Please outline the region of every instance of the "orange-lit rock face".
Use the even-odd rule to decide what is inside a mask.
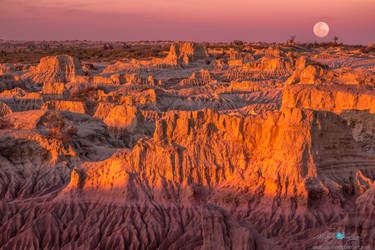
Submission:
[[[203,85],[207,84],[211,82],[212,78],[208,70],[202,70],[198,72],[194,72],[189,79],[185,79],[180,82],[179,85],[182,86],[188,86]]]
[[[0,74],[4,74],[12,72],[14,72],[16,68],[16,65],[8,63],[3,63],[5,64],[0,64]]]
[[[375,248],[374,204],[375,160],[375,118],[374,114],[375,56],[371,49],[337,45],[332,47],[291,43],[274,45],[235,42],[230,44],[217,43],[165,42],[146,42],[112,43],[115,53],[106,44],[101,57],[84,56],[83,69],[78,59],[67,55],[41,58],[39,65],[0,64],[0,249],[279,249],[308,249],[329,243],[318,237],[334,230],[360,236],[359,246]],[[101,52],[101,42],[78,43],[70,41],[68,46],[92,46],[94,51]],[[356,245],[344,240],[336,241],[339,246]],[[123,58],[124,52],[135,57]]]
[[[176,42],[172,44],[168,55],[165,59],[166,62],[172,64],[182,64],[180,63],[188,64],[193,61],[199,59],[203,59],[208,57],[208,55],[207,51],[203,48],[199,44],[191,42]]]
[[[344,110],[367,110],[371,113],[375,113],[375,91],[360,87],[347,86],[341,85],[325,86],[301,85],[299,86],[287,86],[284,90],[282,105],[285,107],[293,107],[311,109],[332,111],[330,112],[340,113]]]
[[[0,105],[0,116],[2,116],[12,113],[12,111],[5,103],[1,102]]]
[[[104,121],[108,126],[119,127],[131,127],[136,128],[137,126],[136,122],[141,121],[143,120],[142,114],[138,111],[136,107],[132,106],[120,105],[113,107],[105,118]]]
[[[258,69],[262,71],[269,72],[273,72],[277,75],[278,74],[282,75],[288,73],[292,68],[291,62],[289,60],[282,57],[267,56],[262,58],[257,66]]]
[[[42,105],[42,110],[48,109],[48,110],[67,111],[73,112],[76,113],[80,113],[84,114],[86,113],[86,109],[84,105],[84,103],[76,101],[59,101],[55,100],[53,101],[49,101],[45,102],[43,106]]]
[[[247,187],[255,191],[262,190],[263,195],[268,196],[281,195],[285,197],[293,196],[307,199],[309,189],[305,181],[331,178],[338,173],[333,169],[329,168],[330,162],[336,158],[342,159],[342,172],[358,171],[374,161],[363,156],[350,134],[350,130],[346,126],[345,121],[330,113],[306,111],[298,109],[286,109],[281,112],[268,113],[261,117],[240,117],[220,115],[216,112],[209,110],[194,112],[171,112],[157,124],[153,139],[139,142],[134,148],[123,160],[117,157],[107,160],[98,168],[96,164],[88,165],[86,181],[82,188],[97,190],[119,188],[125,190],[136,177],[142,180],[152,180],[152,187],[163,189],[163,181],[171,182],[183,187],[194,183],[216,187],[226,186],[231,187]],[[326,185],[332,189],[330,182],[325,182],[322,188]],[[349,178],[342,175],[334,178]],[[341,141],[347,141],[344,145]],[[350,152],[351,156],[345,156]]]
[[[63,83],[58,83],[44,82],[41,92],[42,92],[42,94],[60,95],[63,95],[66,91],[65,84]]]
[[[344,120],[331,113],[292,109],[285,109],[280,112],[267,113],[259,117],[248,117],[220,115],[216,112],[211,110],[192,112],[169,112],[166,117],[158,122],[153,139],[139,141],[132,151],[119,153],[100,163],[87,163],[83,167],[81,175],[72,174],[72,181],[66,191],[94,197],[100,192],[106,194],[99,199],[107,199],[112,196],[129,201],[157,200],[167,202],[183,201],[185,205],[206,202],[215,202],[225,206],[234,202],[240,207],[260,198],[261,203],[255,203],[253,209],[262,211],[266,214],[275,212],[268,206],[275,202],[286,209],[275,217],[293,216],[294,206],[308,218],[309,210],[324,203],[325,208],[340,210],[334,199],[341,199],[345,192],[339,188],[348,185],[343,189],[358,188],[358,194],[364,185],[357,185],[367,179],[360,173],[365,172],[373,178],[374,158],[365,155],[354,141]],[[229,191],[242,190],[246,195],[242,196],[237,193],[225,194]],[[330,210],[322,210],[321,215],[326,214]],[[357,178],[358,182],[351,182]]]
[[[53,82],[68,82],[74,79],[74,77],[83,74],[82,68],[80,62],[77,58],[64,55],[60,56],[56,56],[46,57],[42,58],[38,66],[33,70],[29,74],[36,83]]]
[[[286,84],[315,84],[332,83],[334,75],[333,72],[329,71],[326,66],[312,61],[304,56],[301,56],[295,60],[295,69],[292,75],[287,79]]]

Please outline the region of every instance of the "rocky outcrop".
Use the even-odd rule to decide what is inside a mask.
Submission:
[[[340,114],[341,117],[347,121],[348,126],[352,129],[352,133],[353,137],[360,145],[363,151],[375,154],[375,114],[368,113],[370,111],[360,110],[343,110]]]
[[[26,95],[26,97],[17,98],[5,99],[0,99],[10,107],[13,112],[20,112],[30,110],[40,110],[43,104],[43,100],[39,97],[35,97],[31,96],[29,99]]]
[[[167,64],[177,65],[184,64],[188,64],[197,60],[202,59],[206,59],[208,58],[208,54],[207,50],[200,45],[196,43],[192,42],[175,42],[171,45],[170,50],[168,56],[164,59]]]
[[[101,74],[103,75],[116,74],[131,74],[135,73],[137,74],[142,73],[146,73],[155,72],[161,70],[170,69],[172,65],[161,58],[154,58],[150,61],[140,61],[135,59],[129,60],[124,60],[118,61],[112,64],[111,64],[104,68]]]
[[[21,79],[19,76],[15,75],[3,74],[5,75],[0,75],[0,91],[9,90],[13,89],[14,88],[23,88],[21,89],[32,91],[38,90],[40,89],[34,85],[30,80]]]
[[[181,86],[197,86],[204,85],[209,83],[213,80],[209,72],[209,71],[202,69],[200,71],[196,72],[193,73],[192,76],[187,79],[182,80],[179,84]]]
[[[143,118],[137,107],[133,106],[121,105],[116,105],[116,106],[112,108],[104,119],[104,122],[109,126],[118,127],[122,127],[131,129],[135,129],[137,126],[138,122],[142,122]]]
[[[106,74],[124,72],[132,72],[140,69],[137,66],[127,62],[118,61],[113,64],[108,65],[103,71],[102,74]]]
[[[138,140],[143,137],[150,134],[153,130],[152,126],[145,124],[145,120],[144,117],[140,111],[136,106],[124,105],[116,105],[105,103],[100,103],[93,117],[97,117],[103,120],[108,127],[109,135],[117,140],[117,145],[124,147],[133,147]]]
[[[288,58],[271,56],[265,56],[260,59],[260,61],[256,62],[255,67],[258,70],[267,72],[273,74],[282,76],[287,75],[291,72],[293,65],[291,61]]]
[[[263,80],[264,79],[283,79],[289,77],[293,73],[294,67],[294,59],[290,53],[286,54],[278,49],[272,49],[264,54],[257,60],[245,63],[234,61],[230,63],[235,67],[230,67],[224,74],[226,80],[233,81]]]
[[[16,66],[15,64],[7,63],[3,63],[5,64],[0,64],[0,75],[3,74],[12,73],[16,71]]]
[[[282,50],[281,50],[279,45],[277,44],[272,44],[274,45],[271,45],[267,48],[266,48],[264,52],[265,56],[274,57],[283,57],[285,56],[285,52]]]
[[[148,106],[153,107],[157,101],[158,95],[156,90],[154,89],[149,89],[146,87],[141,91],[136,91],[133,89],[129,89],[128,86],[123,86],[126,88],[122,88],[117,91],[113,94],[114,99],[118,100],[118,103],[122,104],[140,106]]]
[[[72,175],[72,181],[65,192],[80,192],[83,197],[91,197],[91,191],[101,190],[107,195],[94,198],[107,199],[113,195],[122,197],[128,201],[181,202],[185,204],[204,204],[209,201],[224,207],[228,206],[240,211],[242,206],[251,206],[253,211],[248,219],[257,226],[261,233],[274,236],[289,235],[293,228],[302,226],[298,220],[310,220],[315,225],[323,225],[337,219],[343,208],[335,201],[340,200],[344,201],[344,196],[351,195],[356,185],[354,173],[361,170],[370,178],[375,178],[374,160],[363,153],[351,136],[351,132],[344,120],[329,112],[320,112],[295,109],[285,109],[281,112],[267,113],[261,116],[245,117],[222,115],[210,110],[191,112],[171,112],[163,119],[158,122],[153,139],[139,141],[131,152],[117,154],[103,162],[86,164],[81,169],[85,175]],[[281,224],[275,229],[273,222],[302,216],[291,224]],[[310,209],[316,209],[319,216],[330,216],[331,220],[323,222],[310,213]],[[258,217],[257,213],[268,214],[267,221],[263,221]],[[244,194],[234,193],[230,190],[243,190]],[[304,224],[305,230],[313,226]],[[279,211],[280,206],[286,208]]]
[[[74,79],[74,83],[84,87],[100,87],[104,88],[113,89],[119,86],[120,85],[120,81],[119,79],[115,77],[93,76],[79,76]]]
[[[23,77],[30,78],[35,82],[39,84],[47,82],[53,83],[58,82],[62,82],[64,83],[72,81],[76,76],[83,75],[83,71],[80,62],[77,57],[73,57],[66,55],[60,55],[56,56],[52,56],[46,57],[41,58],[39,65],[34,69],[30,70],[32,71],[28,73]]]
[[[73,167],[79,165],[79,159],[85,159],[85,161],[95,161],[102,160],[112,154],[111,148],[106,139],[106,126],[101,122],[88,116],[77,114],[43,111],[37,111],[15,112],[1,118],[1,125],[8,124],[0,129],[0,158],[1,162],[0,175],[0,207],[4,208],[3,206],[17,200],[12,204],[20,204],[31,198],[32,206],[44,199],[54,197],[69,180],[70,174]],[[4,226],[6,216],[2,212],[0,218],[1,224],[0,231],[1,237],[0,244],[2,248],[9,239],[9,227]],[[20,226],[25,225],[25,221],[19,221],[16,225]],[[19,232],[11,231],[12,235]],[[17,207],[18,213],[23,213]]]
[[[10,107],[3,102],[0,102],[0,117],[3,116],[7,115],[12,113],[12,110],[9,108]]]
[[[101,121],[84,114],[45,110],[31,110],[33,111],[15,112],[3,117],[3,121],[8,123],[7,131],[2,131],[1,136],[11,136],[17,138],[32,140],[36,140],[39,144],[46,148],[51,154],[52,163],[58,160],[66,160],[70,157],[91,157],[94,159],[106,157],[106,151],[111,151],[111,147],[105,137],[108,137],[107,130],[107,126]],[[101,146],[105,146],[109,149],[102,148],[102,153],[96,155],[91,152],[98,150]],[[27,157],[23,160],[27,161]]]
[[[58,83],[48,82],[44,82],[43,85],[41,92],[42,94],[49,95],[62,95],[67,94],[67,90],[64,83]]]
[[[85,63],[82,67],[83,71],[89,73],[93,73],[97,71],[98,71],[98,70],[97,66],[96,68],[94,64],[90,63]]]
[[[44,110],[50,110],[63,111],[67,111],[77,113],[85,114],[87,111],[84,103],[79,101],[73,101],[55,100],[51,100],[53,101],[48,101],[44,103],[41,109]]]
[[[375,74],[368,70],[363,68],[356,68],[354,69],[346,67],[347,68],[342,68],[335,70],[335,74],[336,76],[335,81],[340,84],[353,85],[366,85],[370,87],[375,87]]]
[[[27,92],[24,90],[20,88],[13,88],[15,89],[8,90],[4,90],[4,91],[0,93],[0,100],[10,107],[11,110],[15,112],[30,110],[35,110],[40,109],[43,103],[43,100],[40,94],[36,92]]]
[[[285,83],[286,84],[322,84],[330,80],[325,79],[329,77],[332,79],[333,74],[330,71],[328,75],[328,68],[321,64],[312,62],[308,59],[306,57],[302,56],[295,61],[295,69],[293,73],[288,79]]]
[[[0,98],[9,98],[7,99],[18,97],[23,97],[27,95],[28,93],[24,90],[21,88],[20,88],[17,87],[10,90],[5,90],[0,93]]]
[[[93,116],[94,117],[98,118],[102,120],[104,120],[107,116],[111,110],[113,108],[117,105],[113,103],[103,102],[99,102],[101,103],[98,103],[97,107]]]
[[[330,112],[340,113],[344,110],[348,110],[352,109],[357,110],[367,110],[371,113],[375,113],[375,91],[364,88],[358,88],[354,86],[336,85],[325,85],[321,86],[311,85],[297,85],[295,86],[287,86],[284,90],[282,104],[283,107],[292,107],[310,109],[332,111]]]

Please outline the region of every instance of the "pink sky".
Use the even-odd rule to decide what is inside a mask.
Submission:
[[[287,40],[291,35],[295,35],[297,41],[330,41],[335,34],[344,42],[352,44],[361,44],[375,43],[375,0],[215,0],[64,0],[0,0],[0,38],[5,39],[30,40],[68,40],[73,39],[86,40],[186,40],[209,41],[230,41],[234,40],[278,42]],[[312,32],[312,26],[319,21],[324,21],[329,24],[331,31],[327,38],[321,39],[314,36]]]

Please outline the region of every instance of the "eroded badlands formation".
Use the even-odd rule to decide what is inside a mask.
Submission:
[[[247,44],[241,48],[206,49],[201,43],[172,43],[167,57],[147,60],[128,59],[109,64],[88,65],[73,57],[63,55],[41,58],[39,65],[0,65],[0,248],[7,249],[310,249],[318,246],[375,249],[375,53],[365,53],[348,47],[306,48],[299,46]],[[358,237],[338,240],[334,237],[323,237],[338,232]]]

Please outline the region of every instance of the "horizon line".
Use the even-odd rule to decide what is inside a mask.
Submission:
[[[272,42],[262,41],[250,41],[238,39],[234,39],[229,41],[217,41],[195,40],[101,40],[79,39],[56,40],[47,39],[41,40],[34,40],[12,39],[8,39],[0,38],[0,41],[24,42],[66,42],[73,41],[96,42],[107,42],[105,43],[114,42],[184,42],[207,43],[231,43],[235,41],[241,41],[246,43],[255,44],[253,43],[268,44],[283,44],[287,43],[287,41],[283,42],[277,41]],[[296,41],[293,43],[298,44],[326,44],[333,43],[333,41],[319,41],[321,42],[314,40],[316,41]],[[340,42],[336,44],[338,45],[357,46],[366,46],[375,44],[375,42],[373,43],[367,43],[351,44]]]

